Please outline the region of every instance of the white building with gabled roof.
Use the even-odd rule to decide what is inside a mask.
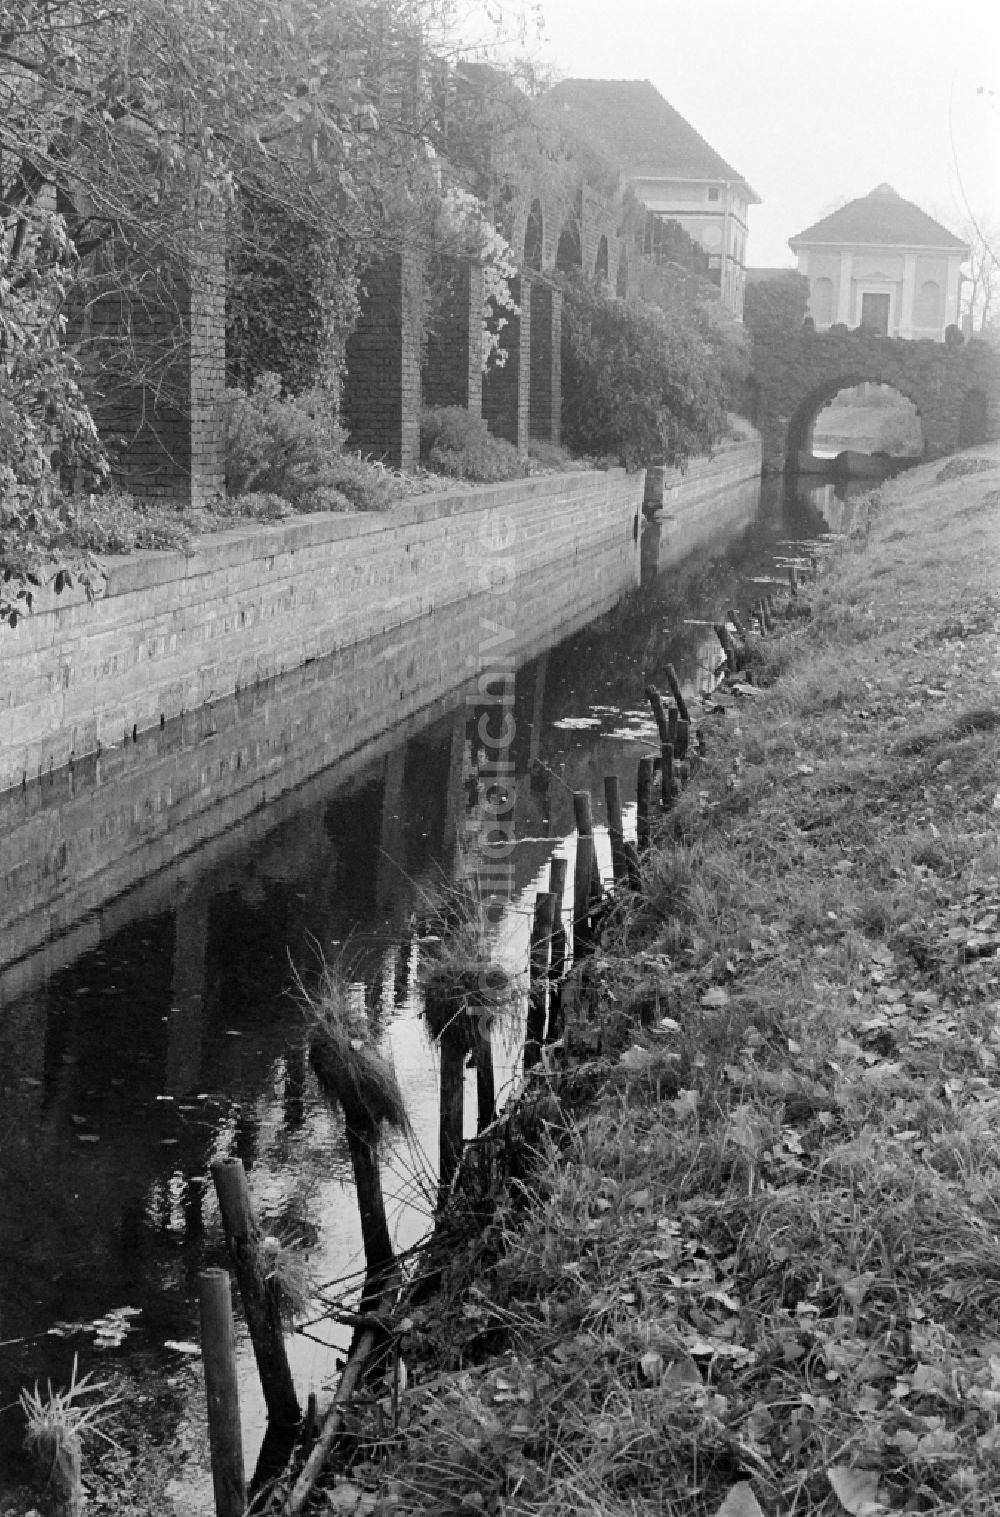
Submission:
[[[894,337],[943,341],[947,326],[959,323],[961,268],[970,251],[968,245],[913,203],[905,200],[884,182],[868,195],[850,202],[788,240],[797,258],[799,271],[809,279],[809,313],[820,331],[839,322]]]

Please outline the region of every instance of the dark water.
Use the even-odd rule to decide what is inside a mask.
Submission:
[[[16,1466],[16,1387],[47,1375],[64,1382],[76,1351],[82,1368],[139,1355],[150,1373],[168,1373],[184,1350],[164,1346],[195,1339],[197,1272],[224,1255],[208,1166],[215,1156],[240,1155],[268,1232],[306,1245],[315,1278],[341,1293],[362,1269],[360,1229],[342,1118],[326,1107],[305,1064],[295,979],[312,980],[322,956],[350,961],[355,993],[395,1061],[417,1138],[391,1145],[384,1165],[391,1226],[400,1248],[416,1242],[430,1226],[437,1155],[437,1058],[421,1022],[415,923],[439,882],[460,872],[488,826],[491,779],[481,721],[490,709],[462,702],[328,786],[315,781],[218,847],[192,852],[172,875],[169,892],[136,887],[91,920],[91,945],[55,956],[46,972],[17,979],[0,1008],[0,1468]],[[730,542],[655,574],[610,612],[517,669],[507,755],[516,773],[515,837],[496,953],[519,972],[526,964],[530,912],[554,851],[568,852],[574,789],[590,789],[601,819],[604,775],[618,772],[631,817],[637,760],[651,736],[642,687],[671,660],[690,690],[710,684],[719,651],[709,624],[725,606],[750,604],[754,577],[770,575],[778,545],[844,528],[850,506],[823,485],[800,498],[771,496]],[[330,1351],[309,1338],[297,1338],[292,1362],[301,1396],[324,1383],[332,1368]],[[517,1076],[521,1028],[516,1021],[496,1036],[497,1081],[508,1086]],[[249,1356],[244,1347],[244,1417],[251,1461],[263,1421]],[[101,1327],[94,1324],[125,1307],[133,1312]],[[651,534],[646,564],[658,558]],[[317,1336],[342,1342],[326,1325]]]

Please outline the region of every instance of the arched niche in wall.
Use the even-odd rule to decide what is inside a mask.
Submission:
[[[525,268],[538,271],[542,269],[544,241],[544,226],[542,206],[538,198],[532,201],[525,228],[523,256],[523,264]]]
[[[623,244],[620,250],[616,281],[616,295],[623,299],[627,297],[628,291],[628,253],[627,246]]]
[[[572,219],[566,223],[559,237],[556,254],[556,268],[561,271],[567,272],[582,265],[582,256],[578,224]]]

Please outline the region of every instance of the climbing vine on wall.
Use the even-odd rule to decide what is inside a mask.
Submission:
[[[250,391],[262,374],[278,374],[285,392],[295,395],[320,385],[336,400],[343,375],[346,343],[359,314],[356,244],[290,220],[283,208],[259,203],[243,207],[243,234],[230,253],[227,276],[227,367],[229,382]]]

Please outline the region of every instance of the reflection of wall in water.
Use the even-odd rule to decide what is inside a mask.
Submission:
[[[759,474],[720,486],[718,492],[704,500],[697,510],[678,509],[672,512],[668,503],[659,519],[645,525],[642,542],[642,573],[644,579],[675,566],[691,553],[754,519],[759,507],[761,486]]]
[[[0,876],[0,951],[10,964],[79,924],[69,955],[101,940],[103,924],[91,912],[215,838],[223,852],[232,850],[231,828],[259,825],[260,810],[341,760],[339,774],[319,782],[327,794],[377,752],[388,752],[400,740],[402,722],[418,731],[450,704],[468,676],[466,653],[482,635],[482,618],[495,616],[495,597],[485,596],[420,619],[401,632],[378,638],[192,713],[132,743],[0,797],[4,868]],[[592,555],[564,571],[516,581],[517,656],[520,660],[612,605],[626,589],[618,554]],[[9,992],[0,977],[0,1005]]]

